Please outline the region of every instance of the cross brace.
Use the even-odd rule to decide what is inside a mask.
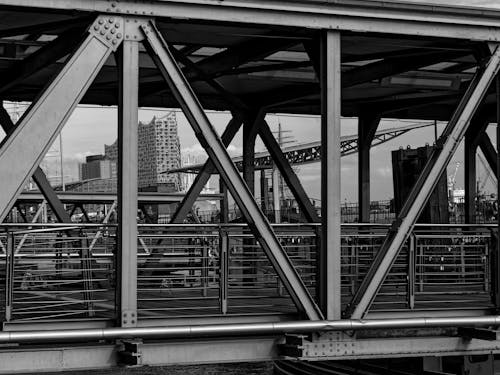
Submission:
[[[296,271],[273,231],[269,223],[261,211],[228,154],[224,145],[212,126],[192,90],[174,59],[161,35],[153,24],[141,25],[145,36],[146,46],[155,62],[182,108],[198,139],[205,148],[209,156],[221,175],[238,205],[280,278],[281,278],[297,308],[311,320],[321,319],[322,315]]]
[[[367,313],[369,308],[399,252],[412,230],[421,211],[427,202],[429,196],[464,136],[472,118],[490,86],[500,67],[500,49],[497,45],[495,50],[483,71],[479,72],[471,83],[465,95],[444,131],[439,142],[441,146],[434,151],[408,198],[393,226],[385,240],[372,265],[346,312],[353,318],[361,318]]]

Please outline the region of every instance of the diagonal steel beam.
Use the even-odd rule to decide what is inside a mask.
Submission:
[[[70,216],[66,211],[63,204],[55,192],[42,169],[37,166],[32,176],[33,179],[52,210],[58,221],[64,223],[72,222]],[[3,106],[0,106],[0,125],[7,135],[15,129],[15,126],[7,112]]]
[[[497,153],[494,147],[488,134],[485,131],[480,137],[479,142],[479,146],[484,155],[491,170],[492,174],[496,176],[497,166]]]
[[[161,35],[151,22],[146,25],[141,25],[145,38],[146,46],[152,57],[179,103],[192,127],[199,141],[205,148],[209,156],[223,178],[253,232],[297,307],[299,311],[305,314],[311,320],[321,319],[322,315],[277,238],[271,226],[258,206],[235,166],[232,162],[223,143],[213,128],[195,95],[174,59]]]
[[[22,117],[16,127],[0,145],[0,175],[2,176],[0,202],[0,222],[5,218],[21,191],[26,181],[34,172],[76,106],[79,102],[110,55],[121,42],[123,35],[123,18],[98,17],[90,29],[89,34],[77,50],[67,62],[62,70]]]
[[[440,147],[434,151],[409,196],[398,217],[395,221],[366,276],[347,310],[347,314],[351,314],[351,318],[360,318],[365,316],[401,248],[411,233],[418,218],[429,197],[467,130],[471,120],[500,68],[500,48],[495,45],[495,50],[484,69],[476,75],[465,95],[444,131],[439,141]]]
[[[209,159],[205,163],[198,173],[193,183],[172,217],[171,223],[182,223],[192,209],[193,205],[215,170],[213,162]],[[243,121],[238,117],[233,117],[227,126],[221,138],[224,145],[227,147],[231,142],[241,127]]]
[[[260,125],[259,134],[264,144],[270,153],[271,157],[291,191],[305,217],[308,222],[319,223],[320,219],[314,207],[311,203],[298,177],[283,153],[278,143],[272,133],[267,122],[265,121]]]

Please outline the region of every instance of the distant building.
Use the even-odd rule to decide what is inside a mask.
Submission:
[[[180,144],[178,134],[177,121],[175,112],[171,112],[163,117],[159,118],[154,117],[149,123],[139,123],[138,137],[138,157],[139,161],[138,170],[138,179],[139,189],[144,190],[156,190],[160,185],[162,191],[169,192],[176,192],[181,190],[181,183],[179,174],[163,174],[164,171],[180,167],[181,163]],[[115,162],[116,164],[118,157],[118,149],[117,142],[111,145],[105,145],[105,158]]]
[[[86,157],[86,163],[79,163],[79,180],[81,181],[93,179],[116,179],[117,173],[117,169],[116,162],[112,160],[108,159],[103,155],[92,155]]]

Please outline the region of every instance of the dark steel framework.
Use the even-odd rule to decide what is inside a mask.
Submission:
[[[1,92],[4,100],[33,102],[18,124],[12,124],[4,110],[0,115],[0,122],[8,134],[0,145],[0,217],[3,221],[21,195],[22,188],[31,175],[61,223],[69,221],[60,199],[51,189],[39,168],[41,160],[78,103],[119,105],[119,164],[117,280],[117,330],[83,331],[87,326],[72,321],[67,332],[54,331],[51,325],[22,326],[26,333],[5,334],[6,340],[30,341],[30,330],[38,328],[37,341],[60,339],[72,341],[82,338],[148,338],[155,329],[133,329],[148,324],[138,319],[138,226],[136,218],[139,198],[137,191],[137,113],[139,106],[181,107],[209,159],[179,206],[172,223],[182,223],[212,172],[217,171],[241,210],[251,232],[251,241],[257,240],[304,321],[278,329],[265,318],[246,327],[230,326],[226,318],[215,319],[216,327],[206,325],[211,335],[226,337],[250,332],[273,336],[273,340],[252,338],[216,341],[218,359],[237,359],[275,358],[279,335],[286,331],[345,331],[370,328],[370,307],[412,231],[423,206],[464,136],[471,139],[467,148],[469,163],[479,145],[493,168],[498,168],[497,154],[484,132],[485,124],[495,118],[499,98],[492,86],[500,67],[500,24],[495,11],[344,0],[333,4],[315,0],[266,2],[262,1],[155,1],[53,0],[44,4],[31,0],[0,0],[3,23],[0,29]],[[375,257],[348,307],[341,308],[341,146],[340,127],[341,116],[358,116],[360,219],[367,221],[369,201],[369,150],[376,138],[378,122],[385,117],[449,121],[430,160]],[[314,299],[254,197],[254,139],[259,134],[310,223],[321,223],[318,251],[317,292]],[[320,218],[312,206],[299,180],[265,122],[266,112],[321,114],[322,210]],[[426,354],[429,348],[440,348],[440,353],[464,354],[500,352],[498,341],[458,346],[456,338],[430,336],[426,348],[409,349],[411,336],[386,347],[382,337],[368,342],[336,333],[328,336],[314,335],[312,346],[333,339],[337,345],[353,345],[352,357]],[[397,321],[386,315],[384,323],[372,319],[373,328],[388,328],[481,326],[499,322],[497,316],[471,317],[444,316],[429,323],[423,318]],[[226,149],[242,125],[246,139],[242,178]],[[171,342],[144,344],[143,364],[158,364],[166,350],[174,353]],[[228,110],[234,115],[221,137],[215,131],[203,109]],[[178,332],[161,336],[183,338],[204,333],[170,320],[153,323],[158,326],[182,325]],[[91,366],[109,366],[109,346],[103,346],[103,352],[89,351]],[[84,367],[89,364],[77,359],[78,346],[70,349],[74,359],[62,361],[59,366]],[[7,239],[6,258],[12,273],[15,258],[14,243]],[[191,349],[211,348],[215,341],[198,339]],[[26,365],[15,359],[6,371],[27,369]],[[246,347],[246,355],[238,348],[226,355],[225,351],[236,342]],[[37,353],[45,361],[52,361],[55,353]],[[337,358],[333,350],[321,356]]]

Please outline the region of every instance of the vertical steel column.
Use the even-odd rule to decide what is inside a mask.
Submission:
[[[438,142],[440,146],[432,154],[403,207],[375,258],[357,293],[352,300],[348,310],[352,319],[359,319],[366,315],[371,304],[402,247],[413,229],[415,224],[431,193],[464,136],[472,119],[500,68],[500,48],[496,45],[495,50],[490,59],[487,63],[485,69],[477,73]]]
[[[197,137],[224,180],[253,232],[278,275],[282,280],[299,311],[312,320],[321,320],[322,315],[276,236],[271,226],[260,209],[227,152],[222,141],[215,131],[198,100],[169,50],[168,46],[154,24],[141,25],[147,42],[146,46],[150,54],[182,108]]]
[[[260,174],[260,190],[261,204],[261,208],[263,212],[267,212],[268,210],[268,194],[269,190],[268,183],[266,176],[266,171],[265,169],[261,169]]]
[[[374,116],[368,117],[360,117],[358,120],[358,192],[359,222],[367,223],[370,222],[370,153],[371,145],[380,121],[380,117]]]
[[[322,119],[321,129],[322,151],[321,179],[322,215],[322,233],[319,263],[321,268],[318,277],[320,285],[320,304],[326,319],[336,320],[341,318],[341,215],[340,207],[341,199],[341,146],[340,141],[341,107],[341,36],[339,32],[331,31],[325,31],[321,38],[321,51],[320,55],[321,69],[321,97]]]
[[[132,327],[137,325],[137,243],[138,231],[137,227],[138,193],[138,91],[139,61],[139,42],[130,40],[124,40],[120,55],[120,85],[118,133],[119,160],[118,171],[118,242],[119,288],[117,292],[119,296],[120,325],[124,327]]]
[[[246,118],[243,127],[243,177],[251,192],[255,197],[255,145],[257,134],[265,115],[265,112],[261,111]]]
[[[477,148],[478,146],[476,140],[477,136],[466,135],[464,145],[464,175],[465,181],[464,185],[465,191],[464,203],[465,209],[465,223],[471,224],[476,222],[476,205],[477,183],[476,160]]]

